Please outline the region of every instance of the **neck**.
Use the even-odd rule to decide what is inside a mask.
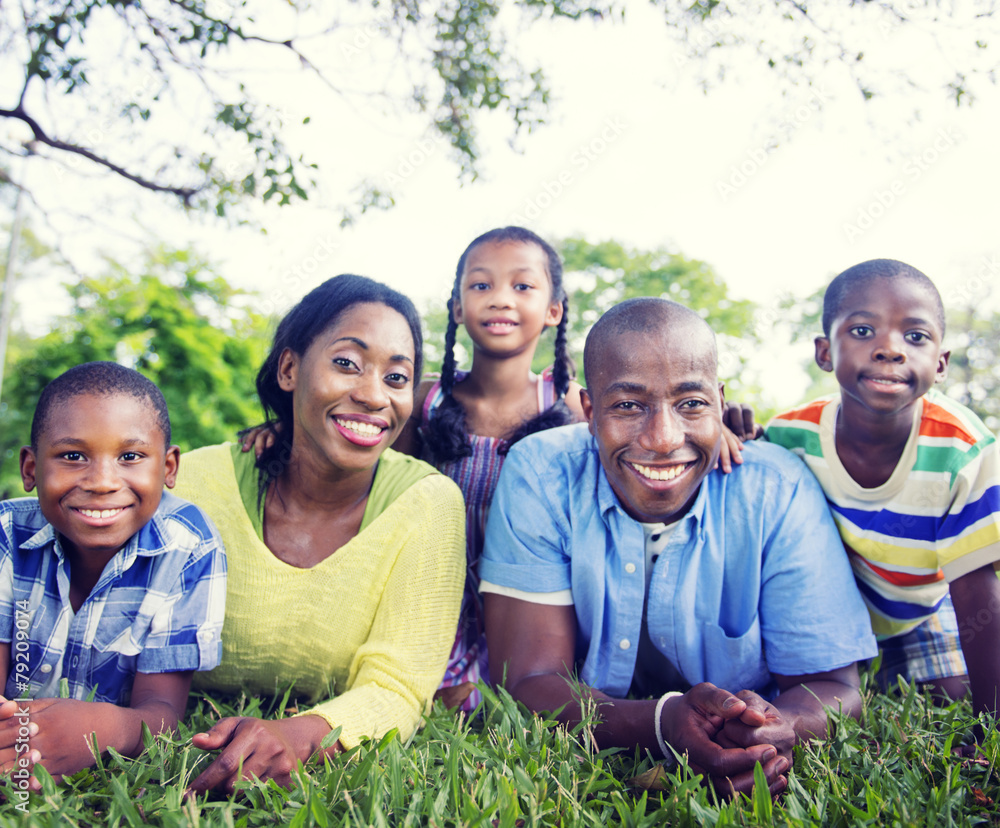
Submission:
[[[478,398],[505,400],[516,399],[516,395],[523,392],[526,385],[533,383],[534,377],[531,368],[534,349],[514,355],[499,358],[478,350],[474,351],[472,368],[463,383],[467,393]]]
[[[345,471],[317,463],[314,456],[293,446],[290,461],[280,476],[271,483],[271,491],[286,511],[290,509],[330,513],[350,511],[367,498],[372,486],[377,465],[365,469]]]
[[[850,400],[842,398],[837,421],[837,443],[848,443],[859,446],[868,446],[886,448],[905,444],[912,430],[916,403],[907,406],[900,410],[887,415],[880,415],[852,404]]]

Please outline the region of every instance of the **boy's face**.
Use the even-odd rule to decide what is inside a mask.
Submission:
[[[84,394],[62,401],[51,409],[35,450],[28,446],[21,449],[21,473],[26,492],[36,488],[42,515],[59,531],[68,554],[109,558],[152,518],[160,502],[164,485],[173,488],[179,461],[179,448],[167,446],[154,409],[148,401],[123,394],[97,395]]]
[[[834,372],[842,391],[842,402],[845,408],[860,406],[862,410],[881,416],[903,412],[946,375],[949,353],[942,350],[942,333],[936,304],[925,287],[909,279],[875,279],[865,288],[847,297],[832,324],[829,337],[816,338],[816,362],[823,370]]]
[[[627,513],[639,522],[668,523],[681,518],[691,505],[705,476],[713,469],[719,454],[722,433],[721,410],[722,388],[717,379],[712,343],[704,331],[675,327],[671,330],[662,329],[654,333],[628,332],[602,344],[597,366],[588,366],[589,389],[581,394],[582,409],[597,443],[600,459],[612,488]]]

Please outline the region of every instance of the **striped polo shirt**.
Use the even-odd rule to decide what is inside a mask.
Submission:
[[[911,630],[936,612],[947,593],[949,582],[1000,558],[1000,455],[995,437],[971,410],[933,389],[915,405],[913,427],[897,467],[884,485],[868,489],[860,487],[842,466],[835,447],[835,428],[840,399],[838,394],[822,398],[775,417],[768,427],[767,438],[801,456],[820,482],[832,510],[862,594],[870,610],[874,632],[881,640]]]

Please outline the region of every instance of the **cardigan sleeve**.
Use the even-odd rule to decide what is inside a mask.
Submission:
[[[377,738],[395,727],[403,740],[412,735],[442,678],[456,631],[466,568],[464,503],[460,491],[448,477],[434,474],[416,483],[406,494],[409,520],[398,520],[393,532],[399,539],[398,552],[380,597],[368,638],[357,650],[350,665],[346,691],[298,715],[319,715],[333,728],[341,726],[340,742],[346,749],[355,746],[363,736]],[[359,584],[359,601],[365,589]]]

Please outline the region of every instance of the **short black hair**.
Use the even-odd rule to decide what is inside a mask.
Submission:
[[[945,313],[942,300],[936,287],[929,277],[911,265],[892,259],[873,259],[855,265],[845,270],[833,279],[824,294],[822,321],[824,336],[829,337],[833,322],[842,309],[848,295],[854,290],[867,285],[877,279],[893,280],[898,279],[910,281],[924,288],[931,297],[934,304],[938,323],[943,337],[945,330]]]
[[[170,446],[171,428],[167,404],[158,386],[137,371],[111,361],[96,361],[81,364],[69,369],[48,384],[41,393],[33,417],[30,436],[31,447],[37,451],[38,442],[48,426],[53,408],[58,405],[78,396],[87,395],[107,396],[124,395],[148,402],[155,413],[167,446]]]
[[[592,386],[593,371],[598,359],[599,352],[608,338],[616,338],[624,333],[657,331],[668,325],[681,326],[694,324],[704,329],[709,335],[712,346],[712,358],[717,361],[717,349],[714,331],[700,315],[680,303],[659,297],[638,297],[623,301],[606,311],[591,328],[586,339],[584,353],[584,371],[588,389]]]

